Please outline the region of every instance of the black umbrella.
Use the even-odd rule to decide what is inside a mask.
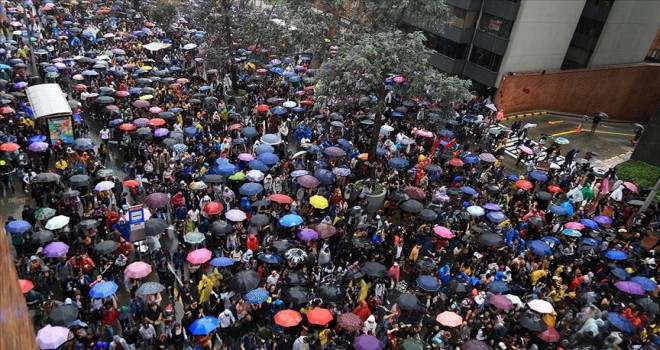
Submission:
[[[477,241],[482,244],[489,247],[500,246],[504,245],[503,244],[502,239],[503,238],[498,235],[493,233],[484,233],[477,237]]]
[[[534,216],[530,217],[529,217],[527,221],[532,225],[539,227],[542,227],[544,223],[543,224],[543,220],[539,217]]]
[[[271,205],[271,201],[267,199],[264,199],[253,202],[252,205],[254,207],[258,207],[267,206]],[[261,214],[256,214],[259,215]]]
[[[224,236],[231,232],[231,227],[226,221],[222,220],[218,220],[213,222],[209,228],[209,231],[214,234],[220,236]]]
[[[48,183],[57,181],[60,178],[58,174],[52,173],[42,173],[38,174],[32,178],[31,182],[36,183]]]
[[[290,249],[298,246],[298,244],[296,241],[288,240],[280,240],[273,242],[270,247],[270,249],[279,253],[283,253]]]
[[[317,295],[322,299],[327,302],[339,302],[345,299],[346,295],[343,288],[337,285],[331,284],[323,284],[317,288]]]
[[[492,350],[492,348],[485,342],[481,340],[473,339],[462,344],[461,349],[462,350]]]
[[[102,104],[111,104],[115,102],[115,100],[113,97],[107,96],[101,96],[96,99],[96,101],[97,103]]]
[[[653,315],[660,313],[660,308],[658,304],[649,297],[645,297],[638,300],[637,299],[637,304],[649,313]]]
[[[420,202],[416,200],[408,200],[400,204],[399,208],[403,211],[411,213],[417,213],[421,212],[424,208],[423,204]]]
[[[305,287],[299,286],[295,286],[285,291],[285,299],[297,305],[301,305],[306,303],[310,301],[311,297],[311,293],[310,289]]]
[[[604,119],[608,119],[609,117],[609,115],[604,112],[600,111],[593,114],[596,116],[598,116]]]
[[[373,262],[366,262],[368,263],[364,263],[361,267],[362,272],[366,275],[374,277],[384,277],[386,276],[388,272],[387,268],[383,265],[379,263]]]
[[[267,215],[263,214],[255,214],[250,220],[250,224],[251,226],[262,227],[266,225],[270,222],[270,218]]]
[[[518,318],[518,321],[522,327],[534,332],[542,332],[548,329],[545,323],[537,313],[527,312]]]
[[[406,293],[399,295],[398,302],[399,306],[404,310],[414,310],[418,309],[420,304],[419,299],[415,295],[407,293]]]
[[[354,237],[351,241],[353,245],[357,248],[364,249],[368,249],[372,246],[372,242],[369,238],[365,237]]]
[[[309,282],[309,280],[305,274],[301,272],[297,271],[290,271],[284,281],[287,285],[292,286],[296,286],[307,285]]]
[[[254,289],[258,286],[260,279],[258,273],[252,270],[245,270],[236,274],[229,282],[230,288],[233,291],[240,294],[244,294]]]
[[[548,201],[552,199],[552,194],[548,193],[550,192],[542,191],[537,191],[539,192],[535,192],[535,197],[541,200]]]
[[[394,191],[389,194],[388,198],[392,200],[392,201],[399,202],[406,201],[410,199],[408,195],[403,192],[399,191]]]
[[[168,225],[163,219],[155,218],[151,218],[145,222],[145,232],[147,236],[155,236],[164,232]]]
[[[500,191],[500,187],[496,185],[490,185],[486,186],[487,191],[491,192],[496,193]]]
[[[78,196],[82,193],[79,191],[71,189],[67,189],[65,192],[61,193],[62,198],[69,198]]]
[[[45,230],[41,230],[43,231],[39,231],[32,233],[31,239],[33,243],[43,244],[51,241],[54,239],[54,235],[51,231]]]
[[[78,308],[74,306],[70,305],[59,305],[52,310],[48,317],[48,322],[53,326],[65,326],[71,322],[75,321],[78,317]]]
[[[436,263],[432,260],[428,258],[421,258],[416,261],[416,265],[420,270],[425,271],[432,270],[436,268]]]
[[[455,293],[460,294],[469,292],[472,289],[470,284],[466,281],[463,279],[456,279],[448,281],[448,286],[449,290]]]
[[[94,148],[94,144],[91,139],[87,139],[81,138],[83,139],[76,139],[73,143],[72,147],[76,150],[80,150],[84,151],[91,150]]]
[[[136,294],[144,296],[148,295],[155,294],[162,292],[166,289],[165,286],[160,283],[156,282],[147,282],[143,284],[136,290]]]
[[[418,217],[423,220],[426,221],[433,221],[437,219],[437,213],[430,209],[423,209],[422,211],[418,213]]]
[[[72,176],[68,179],[70,186],[83,186],[88,184],[90,179],[88,175],[76,175]]]
[[[111,253],[115,251],[118,245],[117,242],[110,240],[103,240],[95,245],[94,248],[94,252],[98,255],[105,255]]]
[[[364,277],[365,275],[363,271],[359,269],[350,269],[352,270],[348,270],[346,274],[343,277],[344,280],[349,281],[356,280]]]
[[[99,225],[99,222],[95,220],[89,219],[85,219],[78,223],[78,225],[84,229],[90,229],[95,227]]]

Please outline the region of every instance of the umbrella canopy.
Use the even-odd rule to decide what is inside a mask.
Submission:
[[[531,331],[536,332],[541,332],[546,331],[548,327],[538,314],[530,312],[525,312],[527,313],[522,314],[518,319],[519,324],[523,327]]]
[[[533,310],[543,314],[548,314],[554,312],[554,308],[553,308],[552,304],[544,300],[538,299],[534,299],[536,300],[529,301],[527,304],[531,310]]]
[[[54,308],[50,313],[48,317],[47,322],[55,326],[64,326],[77,319],[78,317],[78,309],[76,306],[63,304]]]
[[[244,296],[244,300],[249,303],[253,305],[259,305],[267,301],[270,295],[266,290],[261,288],[257,288],[249,292]]]
[[[652,292],[657,290],[658,288],[658,284],[654,281],[646,277],[640,276],[635,276],[631,278],[631,281],[636,283],[640,285],[645,291],[649,291]]]
[[[374,336],[370,335],[361,335],[354,339],[354,346],[355,350],[381,350],[382,348],[381,344],[379,339]]]
[[[160,293],[166,290],[165,286],[160,283],[156,282],[145,282],[136,290],[136,294],[143,296],[145,296]]]
[[[112,295],[116,293],[118,286],[114,281],[103,281],[96,284],[90,289],[89,294],[92,298],[105,298]]]
[[[317,295],[322,299],[327,302],[331,302],[335,303],[346,299],[345,289],[339,286],[340,285],[328,284],[327,283],[319,286],[317,290]]]
[[[5,227],[7,232],[12,233],[20,233],[28,231],[32,228],[32,226],[29,222],[21,220],[14,220],[9,222],[8,222]]]
[[[130,264],[125,268],[124,273],[127,277],[131,278],[136,279],[144,278],[150,274],[152,270],[152,266],[149,264],[141,261],[137,261]]]
[[[256,271],[249,270],[245,270],[238,273],[230,280],[229,285],[231,290],[237,293],[241,294],[245,294],[252,290],[257,288],[260,278]]]
[[[628,333],[634,333],[634,327],[628,319],[622,315],[612,312],[607,312],[607,318],[613,326],[622,331]]]
[[[103,240],[95,245],[94,248],[94,252],[99,255],[105,255],[115,251],[118,246],[118,243],[114,241],[110,240]]]
[[[302,315],[298,311],[287,309],[289,310],[283,310],[277,313],[274,317],[275,323],[283,327],[293,327],[298,325],[302,320]]]
[[[153,209],[158,208],[162,208],[167,206],[169,202],[169,198],[167,194],[160,192],[155,192],[145,197],[144,202],[148,207]]]
[[[551,255],[553,252],[552,248],[545,242],[541,240],[535,240],[528,243],[528,248],[535,254],[543,257]]]
[[[146,235],[149,236],[155,236],[164,232],[168,225],[163,219],[155,218],[151,218],[145,222],[145,227]]]
[[[209,231],[214,234],[219,236],[223,236],[231,232],[232,229],[230,225],[225,221],[221,220],[217,220],[212,223],[209,228]]]
[[[57,326],[46,325],[37,332],[36,339],[37,344],[40,349],[57,349],[68,340],[68,337],[70,332],[68,328]]]
[[[473,339],[462,344],[461,349],[462,350],[492,350],[492,348],[485,342],[481,340]]]
[[[553,327],[548,326],[548,329],[544,331],[537,334],[537,338],[538,337],[546,342],[551,343],[558,342],[561,338],[560,333]]]
[[[416,295],[407,293],[405,293],[400,295],[397,301],[400,307],[404,310],[416,310],[419,308],[420,304],[419,300]]]
[[[69,249],[68,245],[62,242],[53,242],[44,247],[42,254],[46,257],[52,258],[56,258],[67,254]]]
[[[49,219],[45,226],[46,229],[51,230],[55,230],[60,229],[68,225],[69,221],[69,217],[61,215]]]
[[[361,329],[363,325],[362,319],[357,315],[351,312],[342,314],[338,317],[337,322],[340,328],[350,331],[355,332]]]
[[[214,331],[218,326],[218,319],[214,317],[210,316],[205,316],[205,317],[198,319],[193,322],[189,328],[193,335],[206,335]]]
[[[423,275],[418,277],[416,281],[419,288],[424,291],[430,292],[434,292],[439,290],[440,288],[440,284],[439,282],[435,277],[427,275]]]
[[[436,316],[436,321],[441,324],[448,327],[456,327],[461,325],[463,321],[462,317],[454,312],[448,311],[446,311]]]
[[[503,295],[491,295],[488,300],[490,304],[498,308],[508,311],[512,310],[514,308],[514,304],[513,303],[507,296]]]
[[[298,226],[304,222],[304,221],[301,216],[294,214],[288,214],[279,219],[280,226],[281,225],[285,227],[293,227]]]
[[[424,208],[424,205],[420,202],[416,200],[412,199],[401,203],[399,207],[402,211],[410,213],[417,213],[421,212]]]
[[[192,251],[188,253],[187,257],[187,261],[193,264],[201,264],[206,262],[210,260],[212,256],[212,252],[209,250],[205,248],[200,248],[202,249],[197,249]]]
[[[323,326],[331,322],[334,318],[332,313],[327,309],[317,307],[312,310],[306,314],[307,319],[310,324],[314,324]]]
[[[303,305],[307,303],[312,297],[312,293],[310,289],[306,287],[300,286],[295,286],[288,288],[285,292],[285,299],[295,305]]]
[[[386,267],[383,265],[379,263],[375,262],[367,262],[360,266],[361,271],[366,275],[379,278],[380,277],[384,277],[386,276],[388,271]]]
[[[614,283],[614,284],[616,288],[628,294],[637,295],[641,295],[645,294],[645,289],[639,284],[633,281],[618,281]]]

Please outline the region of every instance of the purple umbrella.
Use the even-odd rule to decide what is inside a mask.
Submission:
[[[320,183],[314,176],[308,175],[304,175],[297,178],[297,183],[306,188],[316,188]]]
[[[165,128],[159,128],[154,131],[154,136],[159,137],[161,137],[167,135],[169,132],[169,130]]]
[[[57,326],[53,327],[50,325],[46,325],[45,327],[39,330],[36,337],[36,341],[40,349],[57,349],[68,340],[69,330],[68,328]]]
[[[249,162],[255,159],[254,155],[247,153],[240,153],[238,157],[239,160]]]
[[[592,220],[600,224],[607,225],[612,224],[613,220],[606,216],[601,215],[594,217]]]
[[[298,238],[304,241],[312,241],[318,239],[319,235],[315,230],[308,228],[304,228],[299,231],[297,237],[298,235]]]
[[[491,295],[489,298],[489,303],[494,306],[501,309],[508,311],[513,310],[514,306],[512,302],[507,296],[503,295]]]
[[[13,88],[18,89],[24,88],[29,85],[28,84],[27,82],[17,82],[12,85]]]
[[[483,205],[482,204],[482,208],[489,210],[498,211],[502,210],[500,209],[502,208],[498,205],[493,203],[487,203]]]
[[[335,169],[334,167],[332,171],[335,175],[339,176],[346,177],[351,175],[351,171],[349,168],[337,167]]]
[[[369,335],[361,335],[355,339],[354,344],[354,348],[357,350],[381,350],[382,348],[380,342],[376,337]]]
[[[138,118],[133,121],[133,124],[138,128],[147,126],[149,121],[147,118]]]
[[[339,147],[331,146],[333,147],[328,147],[324,149],[324,153],[330,156],[337,157],[342,157],[346,155],[346,152],[340,148]]]
[[[49,147],[48,143],[42,142],[35,142],[29,145],[29,149],[34,152],[42,152],[48,149]]]
[[[247,216],[246,216],[245,212],[242,211],[237,209],[233,209],[228,211],[225,215],[226,219],[231,221],[238,222],[245,220]]]
[[[68,245],[62,242],[53,242],[44,247],[44,248],[42,252],[44,256],[51,258],[55,258],[60,256],[65,255],[68,253],[69,247]]]
[[[500,223],[506,220],[507,219],[506,215],[501,212],[497,211],[495,212],[488,212],[487,214],[487,218],[491,221],[495,223]]]
[[[496,157],[492,154],[488,153],[481,153],[479,156],[480,159],[486,162],[492,163],[496,161]]]
[[[626,293],[634,295],[641,295],[645,294],[645,290],[644,289],[641,285],[635,282],[631,281],[618,281],[614,283],[614,284],[616,288]]]
[[[67,68],[67,67],[64,63],[58,62],[54,64],[54,67],[58,69],[59,70],[63,70]]]

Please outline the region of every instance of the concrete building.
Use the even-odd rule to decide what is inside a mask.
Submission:
[[[444,0],[455,17],[454,21],[440,30],[416,27],[414,20],[406,20],[403,26],[405,30],[424,30],[428,37],[427,46],[437,52],[431,57],[430,64],[445,72],[463,76],[487,87],[498,87],[503,76],[512,73],[567,69],[588,68],[619,64],[627,64],[643,62],[660,24],[660,1],[652,0]]]

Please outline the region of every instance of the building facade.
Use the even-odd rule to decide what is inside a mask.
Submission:
[[[508,74],[549,70],[588,68],[619,64],[627,64],[643,62],[660,24],[660,1],[649,0],[445,0],[455,18],[452,23],[440,29],[417,27],[414,20],[405,20],[404,30],[423,30],[428,37],[427,46],[435,51],[430,60],[430,64],[447,73],[465,77],[485,87],[498,87],[502,77]]]

